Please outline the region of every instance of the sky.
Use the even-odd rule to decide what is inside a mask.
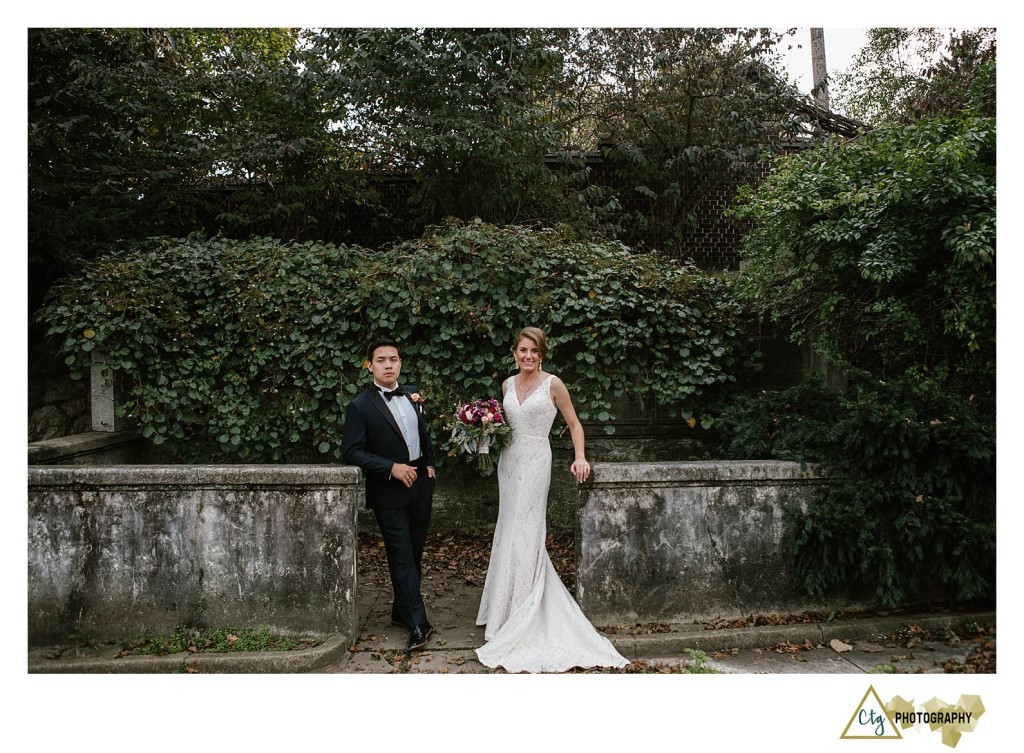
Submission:
[[[834,28],[822,27],[824,31],[825,57],[828,75],[832,77],[847,67],[866,41],[866,28]],[[783,50],[783,58],[791,75],[795,79],[799,89],[805,93],[809,93],[813,85],[810,40],[810,28],[799,28],[792,40],[793,48],[787,51]]]

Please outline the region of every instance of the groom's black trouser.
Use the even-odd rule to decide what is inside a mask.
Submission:
[[[374,513],[383,538],[394,595],[391,618],[401,622],[410,628],[427,624],[427,619],[420,586],[422,557],[432,508],[433,480],[428,478],[424,468],[413,487],[415,493],[412,505],[395,509],[375,509]]]

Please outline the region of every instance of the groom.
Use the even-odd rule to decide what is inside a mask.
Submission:
[[[422,648],[433,630],[426,616],[420,585],[422,554],[431,513],[435,474],[433,453],[421,406],[412,399],[418,397],[416,387],[398,384],[402,363],[398,345],[391,339],[378,339],[370,344],[367,352],[368,368],[373,377],[373,386],[355,397],[348,406],[343,431],[342,451],[345,461],[361,468],[365,474],[366,506],[373,510],[383,538],[393,588],[392,623],[410,629],[409,650]]]

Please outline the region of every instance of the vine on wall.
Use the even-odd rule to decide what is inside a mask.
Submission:
[[[77,377],[88,370],[94,349],[101,349],[131,399],[119,409],[137,422],[142,435],[157,444],[169,443],[183,460],[269,462],[340,458],[341,432],[347,402],[370,381],[362,366],[368,341],[387,334],[403,345],[403,378],[421,386],[437,428],[458,399],[498,395],[501,381],[514,370],[509,348],[516,332],[527,324],[545,328],[554,346],[548,365],[570,384],[580,418],[604,422],[611,434],[613,396],[646,392],[691,426],[709,427],[725,390],[756,358],[726,281],[649,254],[637,255],[617,242],[577,242],[569,230],[493,226],[479,222],[436,227],[422,238],[379,251],[311,242],[288,243],[262,238],[241,241],[203,237],[151,239],[97,260],[83,275],[60,284],[40,314]]]

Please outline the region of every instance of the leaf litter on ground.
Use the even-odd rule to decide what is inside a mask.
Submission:
[[[483,589],[493,536],[492,532],[441,532],[429,534],[423,557],[423,574],[457,579]],[[924,640],[953,641],[971,639],[978,643],[963,665],[947,662],[946,672],[983,673],[995,671],[995,625],[970,630],[964,626],[934,634],[909,624],[889,640],[889,644],[912,648]],[[692,626],[705,630],[716,630],[794,624],[830,623],[893,615],[901,610],[838,611],[807,611],[796,614],[760,614],[728,619],[718,616],[704,620],[693,620]],[[571,593],[575,588],[575,544],[573,532],[556,532],[547,533],[546,546],[556,571]],[[359,533],[359,572],[361,577],[371,576],[385,580],[389,577],[383,543],[378,533]],[[674,626],[663,622],[605,625],[598,628],[606,634],[639,635],[671,632]],[[614,672],[631,673],[680,673],[695,670],[682,666],[652,666],[642,661],[634,661],[627,667]],[[815,649],[813,642],[783,643],[767,649],[803,660],[800,653]],[[738,648],[713,653],[714,658],[737,654]],[[609,671],[576,669],[576,673]]]

